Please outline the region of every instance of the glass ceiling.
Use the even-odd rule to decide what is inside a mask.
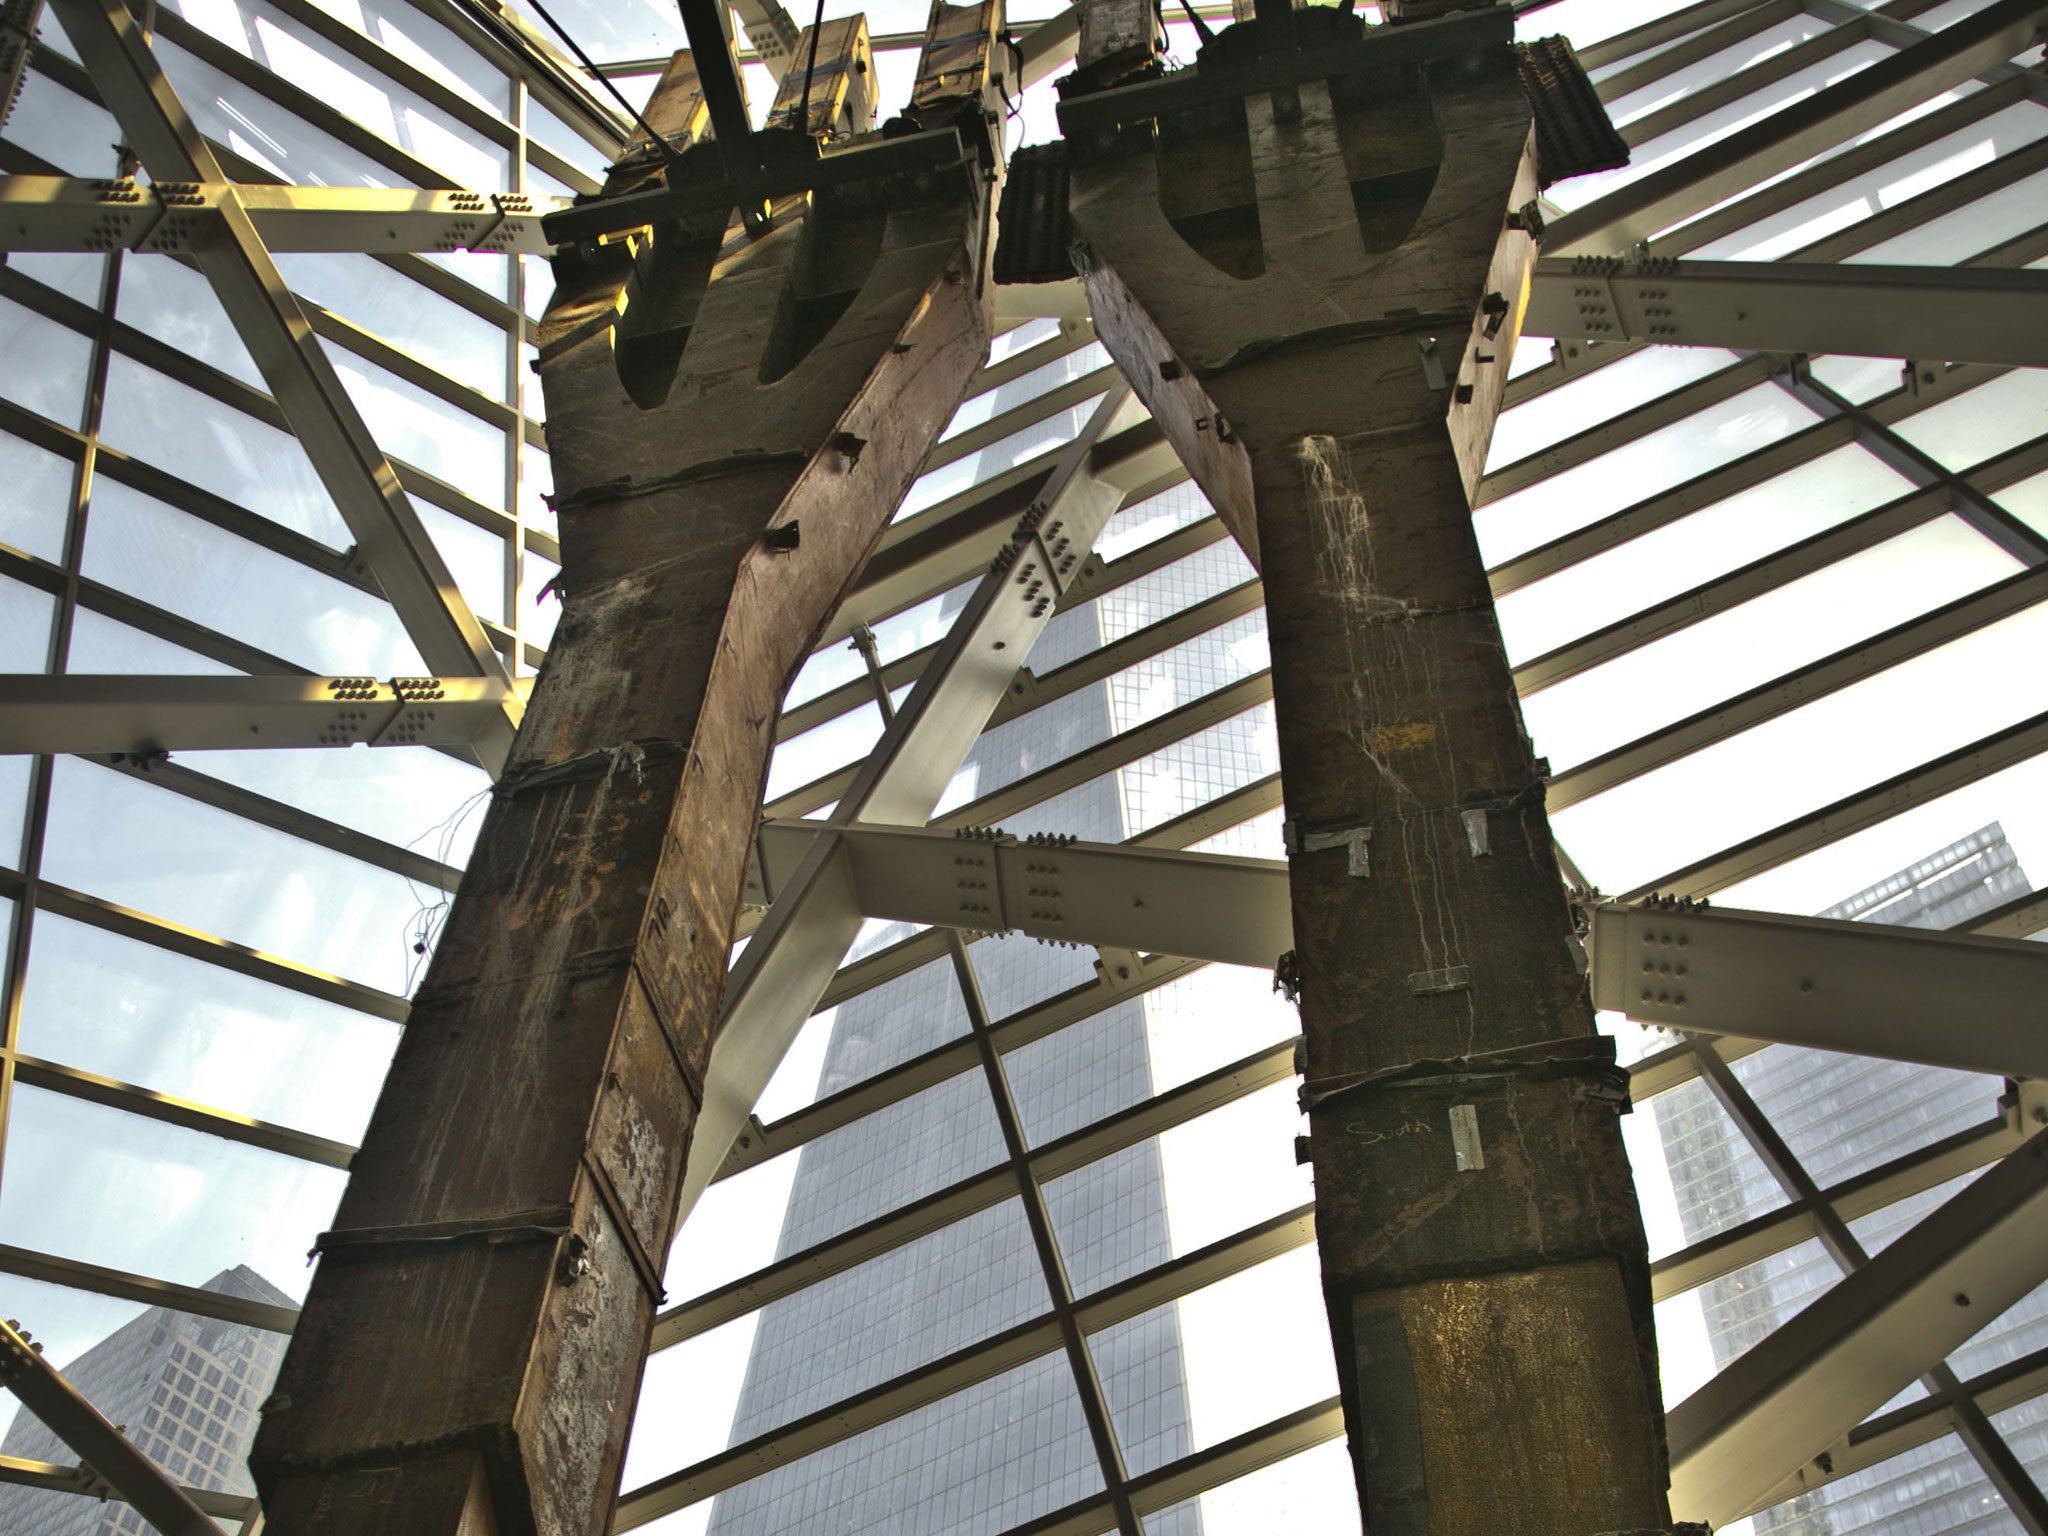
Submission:
[[[1315,1265],[1312,1183],[1295,1161],[1294,1011],[1245,969],[870,922],[675,1246],[616,1526],[673,1533],[1112,1531],[1126,1502],[1152,1536],[1358,1530]],[[1757,910],[2035,937],[2030,876],[2048,874],[2048,375],[1927,359],[1780,356],[1523,337],[1475,516],[1564,852],[1586,882],[1619,895],[1671,890]],[[477,828],[490,779],[465,753],[410,747],[179,752],[168,762],[0,756],[0,1308],[227,1525],[255,1516],[243,1453],[326,1225]],[[57,674],[391,676],[427,671],[204,279],[169,255],[12,255],[0,270],[0,667]],[[1734,1038],[1678,1037],[1603,1015],[1637,1078],[1627,1137],[1651,1238],[1666,1402],[1681,1400],[2013,1145],[2002,1079]],[[1182,474],[1152,460],[1117,467],[1130,491],[934,820],[1278,859],[1278,771],[1259,579]],[[458,0],[158,0],[153,47],[229,171],[241,180],[568,194],[596,189],[618,122],[516,26]],[[282,256],[281,266],[477,619],[516,677],[537,670],[559,609],[543,403],[528,368],[550,277],[539,259],[471,254]],[[871,625],[885,691],[900,701],[965,603],[988,550],[928,534],[1053,462],[1115,382],[1087,321],[1030,319],[1004,331],[833,633],[792,684],[767,793],[770,818],[828,810],[885,726],[871,677],[844,634]],[[2036,48],[1686,219],[1652,249],[1707,259],[2048,267],[2048,83]],[[1636,155],[1630,168],[1553,187],[1555,210],[1583,208],[1972,14],[1981,2],[1559,0],[1522,27],[1572,36]],[[1903,1392],[1820,1485],[1732,1530],[2047,1533],[2048,1287]],[[121,134],[45,13],[0,170],[111,176]],[[0,1526],[26,1533],[98,1530],[103,1507],[35,1469],[76,1459],[24,1413],[0,1439]],[[558,0],[550,9],[636,101],[682,36],[671,6]],[[922,3],[867,4],[884,101],[906,95]],[[1049,81],[1018,102],[1013,144],[1053,133]],[[1033,1248],[1024,1201],[1045,1202],[1057,1252]],[[1114,1458],[1079,1430],[1092,1406],[1109,1417]],[[1075,1359],[1052,1319],[1071,1307],[1088,1341]],[[1990,592],[1979,624],[1946,616]]]

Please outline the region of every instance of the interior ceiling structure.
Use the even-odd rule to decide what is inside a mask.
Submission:
[[[1522,33],[1571,36],[1635,159],[1549,191],[1547,247],[1474,517],[1585,927],[1591,986],[1633,1078],[1629,1142],[1651,1239],[1679,1515],[1772,1530],[2048,1531],[2048,1231],[2039,1169],[2012,1155],[2045,1123],[2035,876],[2048,864],[2048,583],[2048,82],[2036,33],[2048,0],[1706,0],[1688,7],[1567,0],[1527,8]],[[544,407],[527,366],[550,282],[537,215],[599,185],[622,120],[528,9],[461,0],[156,0],[143,19],[177,102],[146,101],[135,70],[86,67],[51,10],[15,0],[21,88],[0,140],[0,636],[0,903],[7,939],[0,1066],[0,1304],[223,1523],[260,1520],[240,1453],[488,794],[559,611]],[[931,826],[828,833],[866,925],[813,1018],[775,1021],[772,988],[728,996],[797,1041],[721,1157],[708,1137],[645,1377],[616,1529],[739,1530],[741,1506],[848,1528],[1023,1532],[1340,1530],[1357,1520],[1315,1274],[1312,1188],[1295,1161],[1295,1019],[1269,978],[1288,933],[1261,585],[1120,382],[1072,291],[1003,290],[990,359],[787,702],[764,805],[753,943],[804,944],[788,881],[915,680],[946,660],[975,583],[1027,502],[1106,485],[1117,507],[967,759],[912,767],[947,784]],[[1113,1453],[1037,1476],[965,1469],[924,1524],[896,1524],[937,1433],[1023,1439],[1017,1383],[1114,1424]],[[763,1406],[764,1320],[823,1297],[931,1322]],[[197,1438],[110,1367],[140,1321],[246,1368]],[[104,1486],[19,1422],[0,1450],[16,1530],[94,1530]],[[616,87],[642,100],[682,33],[666,7],[561,4],[552,11]],[[1072,16],[1013,13],[1025,63],[1012,143],[1047,139]],[[1118,1250],[1106,1172],[1145,1156],[1161,1170],[1163,1231]],[[799,29],[760,0],[738,10],[757,115]],[[869,6],[879,96],[902,97],[924,7]],[[977,1271],[1023,1190],[1043,1193],[1060,1243]],[[1091,1045],[1112,1017],[1142,1020],[1143,1061],[1118,1078]],[[1035,900],[1030,861],[1072,836],[1069,901]],[[792,1487],[875,1485],[867,1504],[770,1500]],[[803,1228],[789,1212],[806,1168],[832,1209]],[[1178,1381],[1130,1341],[1174,1328]],[[1071,1372],[1061,1323],[1078,1321],[1097,1370]],[[855,1038],[883,1013],[922,1023]]]

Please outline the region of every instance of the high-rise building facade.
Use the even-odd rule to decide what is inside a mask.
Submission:
[[[245,1460],[261,1403],[267,1398],[282,1356],[283,1339],[257,1328],[155,1306],[59,1368],[71,1384],[177,1482],[195,1489],[240,1494],[253,1492]],[[89,1501],[67,1492],[0,1485],[0,1529],[13,1536],[132,1536],[154,1529],[119,1501]],[[57,1436],[26,1411],[20,1411],[0,1442],[0,1454],[67,1465],[76,1458]],[[288,1305],[290,1298],[245,1265],[215,1275],[203,1290],[269,1305]]]

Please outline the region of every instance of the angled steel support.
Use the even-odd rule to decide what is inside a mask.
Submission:
[[[1659,169],[1650,172],[1550,224],[1545,249],[1552,256],[1622,253],[1648,240],[1662,230],[1784,172],[2021,53],[2037,42],[2048,5],[2044,0],[2000,0],[1928,38]]]
[[[425,745],[471,747],[494,773],[508,754],[522,701],[510,683],[481,678],[237,677],[43,675],[0,675],[0,753],[121,753],[142,756],[157,752],[256,748]]]
[[[43,1358],[41,1350],[11,1320],[0,1324],[0,1383],[10,1391],[163,1536],[221,1536],[220,1530],[178,1485],[135,1446]]]
[[[278,1536],[598,1536],[607,1529],[690,1144],[699,1127],[732,934],[781,695],[986,355],[984,203],[999,167],[967,159],[971,173],[927,182],[818,186],[753,205],[745,176],[723,182],[724,211],[557,256],[558,289],[540,331],[561,522],[566,612],[342,1199],[250,1461]],[[631,196],[645,167],[621,163],[606,192]],[[979,110],[986,79],[969,67],[957,83]]]
[[[221,237],[224,206],[239,201],[270,252],[360,252],[378,254],[454,251],[542,255],[553,249],[541,233],[540,217],[562,205],[555,199],[533,200],[521,194],[440,190],[238,184],[211,182],[158,184],[125,179],[95,180],[22,174],[0,176],[0,251],[130,250],[150,252],[193,252]]]
[[[1773,1333],[1768,1346],[1747,1352],[1669,1414],[1673,1504],[1682,1516],[1719,1525],[1740,1518],[1797,1487],[1809,1462],[2048,1277],[2048,1132],[2039,1133]]]
[[[461,594],[265,247],[248,211],[233,197],[217,203],[213,230],[192,250],[355,539],[358,558],[379,583],[428,665],[443,676],[503,677],[505,667]],[[125,0],[53,0],[67,32],[157,188],[169,194],[168,182],[222,185],[228,180],[164,75]]]
[[[1022,516],[886,733],[842,796],[826,831],[804,853],[794,872],[766,888],[774,905],[731,973],[681,1197],[685,1214],[710,1183],[788,1047],[823,995],[863,921],[840,829],[859,821],[921,826],[1014,680],[1017,663],[1052,616],[1056,602],[1122,498],[1117,490],[1088,471],[1096,440],[1124,403],[1121,386],[1103,401]]]
[[[1967,268],[1563,257],[1537,261],[1525,325],[1534,334],[1558,338],[1725,347],[1736,350],[1891,356],[2035,367],[2048,365],[2048,272]]]

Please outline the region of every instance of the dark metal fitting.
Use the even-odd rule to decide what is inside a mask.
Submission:
[[[592,1266],[589,1254],[589,1243],[580,1235],[571,1231],[563,1241],[561,1255],[558,1265],[558,1278],[561,1284],[572,1284],[589,1273]]]
[[[784,553],[795,551],[800,545],[801,536],[799,522],[793,519],[788,522],[768,528],[762,536],[763,547],[771,552]]]

